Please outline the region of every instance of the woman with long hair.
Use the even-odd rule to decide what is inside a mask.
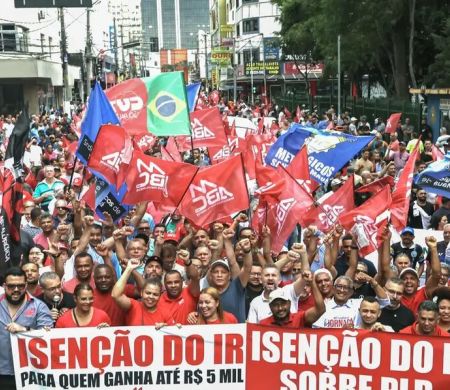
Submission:
[[[93,307],[94,297],[93,288],[87,283],[80,283],[75,287],[73,296],[76,305],[75,308],[69,310],[59,317],[55,325],[56,328],[88,327],[94,327],[101,328],[110,326],[111,322],[109,315],[103,310]]]
[[[233,324],[238,322],[235,316],[231,313],[224,311],[221,304],[220,299],[220,295],[217,289],[213,287],[207,287],[202,290],[199,297],[198,304],[198,317],[197,324]]]

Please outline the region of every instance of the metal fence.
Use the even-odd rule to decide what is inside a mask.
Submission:
[[[373,123],[375,118],[382,118],[385,120],[393,113],[398,112],[402,112],[402,119],[409,117],[411,119],[411,123],[416,129],[420,128],[422,113],[422,105],[418,103],[414,104],[409,101],[390,98],[379,98],[375,99],[355,98],[348,96],[344,96],[342,102],[342,112],[348,111],[350,115],[358,118],[365,114],[369,122]],[[287,106],[291,112],[295,112],[297,105],[303,106],[310,110],[314,109],[319,113],[324,113],[332,107],[337,108],[337,97],[332,95],[324,96],[325,95],[312,97],[305,94],[292,95],[277,96],[273,99],[281,106]]]

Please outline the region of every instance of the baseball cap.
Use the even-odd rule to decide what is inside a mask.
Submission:
[[[164,233],[164,240],[165,242],[168,241],[176,243],[177,246],[178,244],[178,238],[179,238],[177,234],[175,233],[168,232]]]
[[[277,299],[281,299],[285,301],[290,301],[290,299],[282,288],[277,288],[269,294],[269,304],[270,304]]]
[[[399,145],[406,146],[406,143],[403,141],[401,141],[400,140]]]
[[[355,117],[351,117],[350,121],[356,121],[359,120]]]
[[[419,278],[418,274],[416,270],[412,268],[406,268],[402,270],[399,276],[401,279],[405,274],[410,273],[414,275],[419,279]]]
[[[158,256],[146,256],[145,261],[145,266],[146,266],[151,262],[157,262],[162,268],[163,264],[162,259]]]
[[[333,186],[342,184],[342,181],[340,179],[336,178],[337,179],[333,179],[331,182],[332,187]]]
[[[399,235],[410,234],[414,236],[415,235],[414,233],[414,229],[411,227],[405,227],[401,232],[401,234]]]
[[[220,259],[213,262],[212,261],[210,268],[212,269],[217,266],[221,266],[225,267],[228,270],[230,270],[230,267],[227,259]]]

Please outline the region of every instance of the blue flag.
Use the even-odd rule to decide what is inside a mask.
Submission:
[[[120,125],[120,122],[115,113],[111,105],[98,82],[96,82],[89,97],[87,109],[81,124],[81,134],[76,155],[81,162],[86,166],[92,152],[100,127],[105,124],[113,124]]]
[[[195,108],[197,102],[198,96],[200,90],[201,84],[200,82],[192,84],[186,85],[187,99],[188,100],[189,112],[194,112]]]
[[[95,195],[96,199],[95,205],[96,209],[95,212],[100,218],[105,219],[104,213],[106,212],[110,214],[114,222],[120,219],[123,215],[129,211],[130,207],[123,204],[122,201],[127,190],[125,182],[117,193],[115,187],[93,173],[96,179]]]
[[[445,197],[450,198],[450,153],[448,153],[444,156],[444,160],[436,161],[431,164],[424,170],[415,177],[415,184],[428,192],[436,194]]]
[[[339,170],[374,138],[374,136],[356,136],[334,131],[324,131],[309,127],[304,126],[297,124],[293,124],[287,132],[278,138],[269,151],[265,159],[266,163],[275,167],[281,164],[285,167],[289,165],[305,142],[308,148],[308,157],[310,174],[313,179],[320,183],[326,184],[330,179],[336,175]]]

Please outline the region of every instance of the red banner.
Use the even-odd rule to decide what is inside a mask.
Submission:
[[[443,390],[448,388],[450,377],[450,343],[444,343],[448,338],[438,337],[425,338],[391,333],[332,329],[294,329],[263,327],[247,323],[247,348],[246,381],[248,389],[254,388],[251,384],[259,384],[255,387],[259,390],[287,389],[310,390],[316,389],[325,390],[349,389],[368,390],[427,390],[436,389]]]

